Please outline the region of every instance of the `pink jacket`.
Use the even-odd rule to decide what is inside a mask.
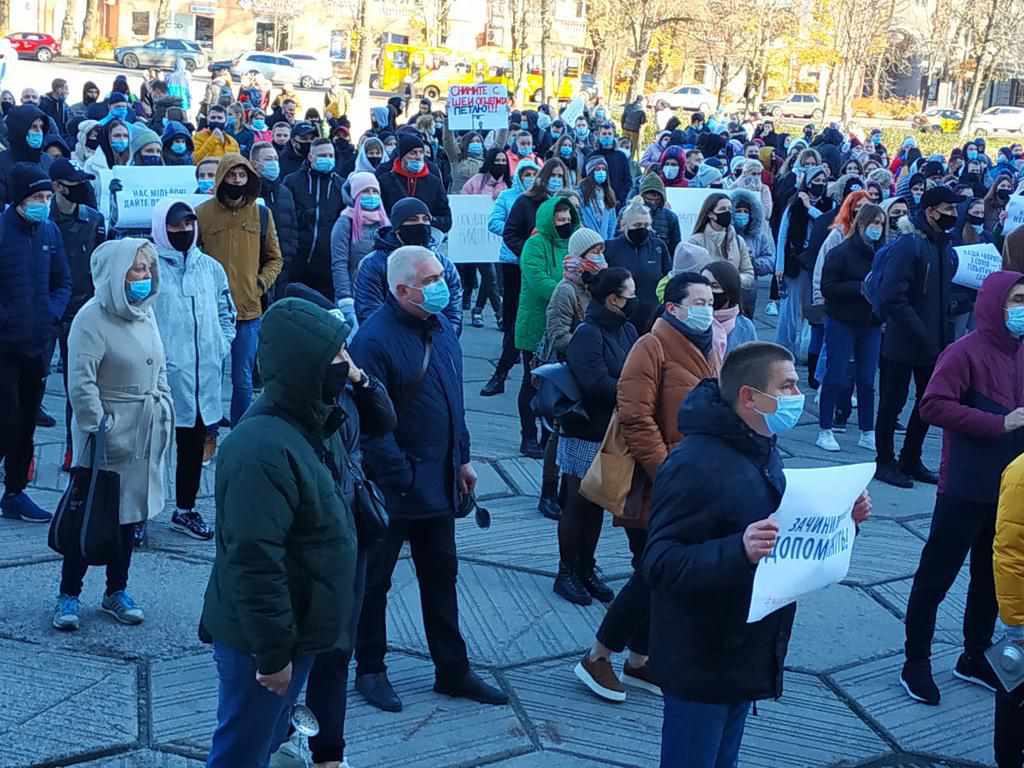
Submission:
[[[503,179],[496,180],[489,174],[478,173],[469,178],[462,187],[461,194],[474,195],[489,195],[493,201],[500,193],[509,188]]]

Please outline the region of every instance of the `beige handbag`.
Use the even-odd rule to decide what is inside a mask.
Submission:
[[[627,500],[634,485],[637,466],[635,460],[628,451],[621,426],[616,413],[612,417],[600,448],[591,465],[580,484],[580,494],[617,517],[630,518],[627,508]]]

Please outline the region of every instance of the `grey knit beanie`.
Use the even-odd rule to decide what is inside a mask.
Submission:
[[[586,252],[595,246],[603,243],[604,240],[599,233],[591,229],[581,227],[574,232],[570,237],[568,243],[568,255],[572,257],[583,257]]]

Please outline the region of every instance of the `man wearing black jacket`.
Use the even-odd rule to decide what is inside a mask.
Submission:
[[[261,183],[260,195],[272,213],[275,223],[283,261],[283,267],[269,296],[271,302],[284,295],[284,291],[291,280],[289,276],[298,251],[298,222],[295,202],[292,192],[282,181],[280,164],[277,152],[270,142],[256,142],[250,152],[250,161],[260,177]]]
[[[796,608],[790,604],[753,623],[747,623],[756,564],[773,551],[779,527],[769,516],[779,507],[786,485],[775,435],[794,426],[804,410],[792,354],[780,345],[753,341],[734,350],[726,359],[718,382],[710,378],[695,387],[678,414],[680,432],[686,435],[659,470],[654,487],[648,539],[641,566],[652,591],[650,665],[665,695],[661,761],[662,767],[713,768],[736,765],[750,702],[781,696],[784,664]],[[861,523],[870,514],[870,499],[865,493],[853,508],[854,521]]]
[[[53,120],[62,137],[68,135],[67,127],[72,115],[66,101],[69,91],[67,81],[61,78],[55,78],[51,84],[51,91],[40,98],[39,105],[40,109]]]
[[[382,173],[378,170],[377,176],[380,183],[382,202],[386,209],[390,210],[398,200],[408,197],[414,197],[422,201],[429,210],[434,226],[444,232],[448,232],[452,225],[452,216],[447,195],[440,177],[431,173],[426,161],[423,141],[419,135],[403,131],[399,133],[399,143],[393,166],[387,171]]]

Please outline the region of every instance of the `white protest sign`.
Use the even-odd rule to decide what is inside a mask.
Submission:
[[[759,562],[755,574],[748,623],[756,622],[800,597],[840,581],[848,574],[855,535],[855,525],[850,514],[854,503],[873,477],[876,464],[865,463],[838,467],[785,470],[787,486],[779,507],[771,517],[779,524],[779,535],[772,553]]]
[[[499,130],[508,127],[509,121],[508,95],[506,86],[498,84],[476,84],[450,86],[446,108],[448,127],[450,131],[469,130]]]
[[[706,198],[712,194],[723,192],[719,189],[701,188],[680,188],[668,187],[666,191],[669,206],[679,219],[680,233],[685,241],[693,232],[699,212]]]
[[[447,236],[447,256],[454,263],[498,262],[502,239],[488,231],[487,225],[490,214],[494,204],[489,195],[450,195],[449,200],[453,222],[452,227]]]
[[[1024,195],[1012,195],[1006,207],[1007,217],[1004,223],[1003,230],[1004,236],[1008,234],[1024,223]]]
[[[150,229],[152,209],[166,196],[187,197],[192,195],[197,185],[194,166],[114,166],[112,173],[113,178],[121,180],[122,190],[115,194],[116,210],[113,222],[118,229]]]
[[[958,259],[957,271],[953,279],[953,284],[974,289],[979,289],[982,283],[991,273],[1002,269],[1002,256],[993,244],[989,243],[960,246],[954,248]]]

